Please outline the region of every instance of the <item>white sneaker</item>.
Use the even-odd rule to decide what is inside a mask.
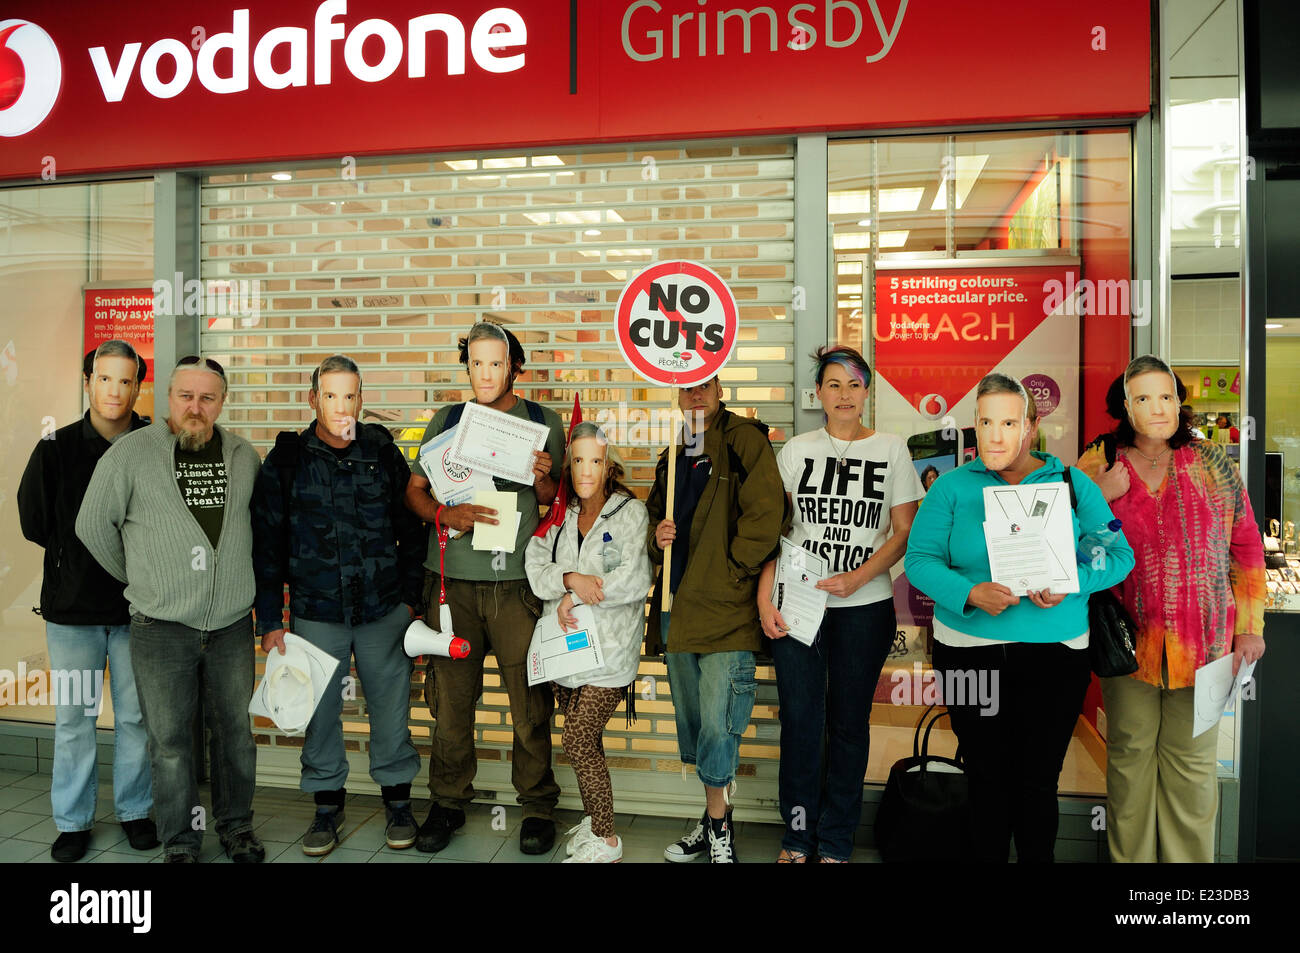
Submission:
[[[710,822],[708,829],[709,857],[710,863],[738,863],[734,846],[734,834],[730,814],[723,820],[721,833],[715,833],[714,823]]]
[[[592,835],[577,846],[572,856],[565,859],[562,863],[616,863],[621,861],[623,852],[622,838],[616,837],[616,845],[610,846],[604,838]]]
[[[566,845],[566,856],[573,856],[582,843],[594,837],[591,828],[591,818],[588,814],[584,816],[580,823],[567,832],[571,839]]]

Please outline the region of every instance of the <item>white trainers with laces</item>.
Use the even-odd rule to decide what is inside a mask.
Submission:
[[[579,824],[569,830],[567,835],[572,838],[566,845],[566,856],[573,856],[582,843],[594,836],[591,830],[591,819],[590,815],[585,815]]]
[[[616,845],[610,846],[603,837],[592,836],[578,844],[572,856],[565,859],[562,863],[618,863],[622,860],[623,848],[621,838],[616,837]]]

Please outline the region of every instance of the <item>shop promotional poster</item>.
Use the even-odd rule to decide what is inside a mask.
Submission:
[[[941,475],[977,456],[974,438],[975,391],[984,375],[996,371],[1019,379],[1037,403],[1042,447],[1048,452],[1072,460],[1078,447],[1079,346],[1078,265],[1069,259],[1044,265],[968,268],[923,267],[877,270],[874,285],[874,422],[878,430],[903,436],[912,452],[913,464],[927,489],[927,470]],[[902,578],[894,583],[899,626],[931,626],[932,603]]]

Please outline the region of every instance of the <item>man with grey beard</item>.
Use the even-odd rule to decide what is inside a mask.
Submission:
[[[228,856],[237,863],[260,863],[266,851],[251,829],[256,755],[248,717],[254,671],[252,531],[249,512],[251,493],[261,463],[250,443],[216,425],[227,391],[224,369],[215,361],[193,356],[180,359],[168,382],[168,418],[120,438],[98,464],[77,517],[76,533],[103,568],[126,585],[124,594],[130,606],[132,666],[149,741],[156,815],[167,862],[197,862],[207,821],[198,796],[193,756],[193,724],[202,685],[205,714],[213,735],[212,788],[216,831]]]

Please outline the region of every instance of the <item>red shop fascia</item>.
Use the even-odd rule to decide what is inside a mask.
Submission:
[[[183,4],[19,1],[8,3],[0,21],[0,180],[19,184],[145,171],[361,156],[700,138],[982,128],[1027,124],[1082,125],[1135,121],[1150,111],[1151,27],[1148,3],[1123,0],[1062,3],[1051,0],[804,0],[508,0],[500,7],[483,0],[280,0],[255,4],[208,0]],[[1082,342],[1083,434],[1108,429],[1101,395],[1129,358],[1130,323],[1123,316],[1090,323]],[[1095,280],[1130,278],[1129,255],[1083,244],[1081,273]]]

